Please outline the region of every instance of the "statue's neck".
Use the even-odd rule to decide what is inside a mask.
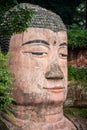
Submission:
[[[53,124],[57,122],[62,120],[63,118],[63,110],[62,105],[58,106],[59,105],[55,105],[51,104],[53,105],[48,105],[44,106],[46,105],[27,106],[18,106],[18,105],[13,107],[13,113],[15,117],[15,121],[16,125],[25,126],[23,125],[28,124],[35,125],[33,124],[37,125],[44,124],[42,125],[46,124],[44,125],[49,124]]]
[[[39,130],[61,130],[59,129],[63,130],[67,130],[65,128],[66,123],[65,119],[63,115],[63,110],[62,105],[58,106],[59,105],[54,105],[50,106],[52,105],[44,106],[46,105],[30,106],[18,106],[17,104],[16,109],[14,106],[13,109],[14,119],[11,124],[10,127],[14,128],[12,130],[18,129],[19,130],[36,130],[34,129]]]

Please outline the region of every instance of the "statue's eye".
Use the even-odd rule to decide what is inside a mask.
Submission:
[[[48,53],[44,52],[30,52],[31,54],[36,55],[44,55]]]
[[[67,54],[60,53],[59,55],[62,57],[67,58]]]
[[[37,52],[29,51],[24,51],[23,53],[29,54],[33,56],[39,57],[43,57],[47,55],[49,53],[45,52],[39,52],[35,51]]]
[[[67,47],[63,47],[59,48],[59,51],[58,51],[60,58],[67,59]]]
[[[46,55],[47,57],[47,55],[49,51],[49,50],[48,46],[46,46],[38,44],[35,43],[35,44],[27,46],[23,46],[23,51],[22,51],[26,56],[30,56],[38,58],[44,58]]]

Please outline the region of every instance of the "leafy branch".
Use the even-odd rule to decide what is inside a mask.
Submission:
[[[0,53],[0,111],[4,110],[2,111],[4,111],[8,108],[10,104],[13,100],[11,97],[11,90],[13,90],[13,88],[8,87],[12,84],[13,80],[11,76],[12,76],[12,74],[9,69],[8,66],[8,56],[6,55],[5,57],[4,55]]]
[[[4,16],[0,16],[3,18],[1,18],[0,31],[0,35],[7,35],[5,36],[9,35],[9,36],[13,34],[14,33],[18,33],[22,32],[28,27],[29,27],[30,24],[32,20],[32,18],[34,14],[34,10],[31,9],[26,6],[25,7],[18,5],[15,6],[17,7],[13,7],[15,8],[9,10],[6,12],[5,12]]]
[[[73,26],[71,27],[72,28],[68,30],[68,42],[70,47],[74,48],[81,47],[79,48],[83,47],[87,47],[87,30],[81,30],[77,25],[73,24]]]

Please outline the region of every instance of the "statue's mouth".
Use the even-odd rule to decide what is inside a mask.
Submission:
[[[59,93],[64,91],[66,89],[64,87],[56,86],[57,87],[49,88],[43,88],[51,92],[55,93]]]

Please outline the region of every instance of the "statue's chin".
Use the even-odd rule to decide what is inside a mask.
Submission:
[[[34,93],[36,92],[28,93],[24,93],[21,91],[18,92],[18,91],[14,93],[13,97],[15,98],[15,102],[14,103],[19,105],[23,105],[30,106],[31,105],[32,106],[36,105],[35,106],[43,104],[41,105],[51,105],[54,104],[52,105],[56,104],[59,105],[64,103],[65,99],[65,97],[66,97],[64,92],[56,93],[49,92],[47,93]]]

